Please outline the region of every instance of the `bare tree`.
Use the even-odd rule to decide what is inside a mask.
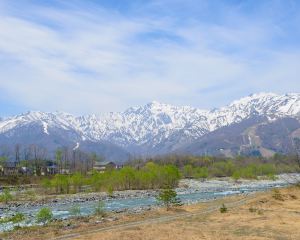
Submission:
[[[41,174],[42,168],[45,167],[46,162],[45,161],[47,153],[47,150],[44,148],[38,146],[34,144],[30,146],[30,148],[32,153],[34,164],[35,174],[38,176],[42,175]]]
[[[15,159],[16,163],[19,163],[20,161],[20,146],[21,145],[17,144],[15,146]]]

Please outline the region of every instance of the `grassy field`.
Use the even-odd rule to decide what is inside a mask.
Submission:
[[[242,196],[237,196],[211,202],[180,207],[169,211],[162,209],[150,211],[138,214],[111,214],[103,218],[95,217],[74,219],[62,222],[56,222],[44,227],[37,227],[18,230],[11,233],[0,236],[5,239],[79,239],[94,240],[98,239],[111,240],[115,239],[130,240],[170,239],[174,240],[213,239],[226,239],[259,240],[264,239],[293,240],[300,239],[300,188],[293,187],[265,193],[259,193],[254,196],[248,196],[245,201]],[[229,210],[225,213],[220,213],[219,208],[224,201]],[[232,209],[229,204],[234,202],[240,203],[238,204],[233,204]]]

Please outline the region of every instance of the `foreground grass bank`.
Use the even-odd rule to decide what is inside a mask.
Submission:
[[[0,234],[0,238],[9,239],[23,239],[28,240],[37,239],[52,239],[67,236],[61,239],[103,239],[108,240],[121,239],[125,240],[152,239],[173,239],[177,240],[188,239],[250,239],[300,239],[299,219],[300,201],[300,189],[296,187],[291,187],[283,189],[277,190],[272,190],[266,193],[258,193],[254,196],[250,196],[246,199],[242,196],[229,197],[224,199],[211,202],[173,208],[171,211],[167,211],[163,208],[134,214],[122,213],[117,214],[109,213],[105,216],[77,217],[64,221],[60,221],[52,222],[43,227],[32,227],[16,230],[12,232]],[[245,201],[243,205],[231,209],[230,204],[241,201]],[[227,206],[227,211],[223,214],[219,210],[223,203]]]

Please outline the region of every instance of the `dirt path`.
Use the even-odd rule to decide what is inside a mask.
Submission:
[[[195,209],[189,209],[189,205],[185,207],[186,210],[193,211],[188,214],[182,214],[160,221],[147,221],[129,226],[116,226],[110,229],[105,229],[85,234],[74,235],[71,239],[82,240],[154,240],[152,239],[161,240],[300,240],[300,188],[291,187],[284,189],[274,190],[237,200],[231,199],[231,203],[225,202],[229,212],[221,214],[218,210],[217,204],[201,210],[195,206]]]

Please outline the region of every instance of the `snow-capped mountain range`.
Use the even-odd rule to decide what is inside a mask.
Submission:
[[[33,128],[39,133],[39,137],[56,136],[60,130],[68,134],[68,144],[75,149],[79,148],[86,142],[108,142],[120,147],[129,153],[138,154],[144,154],[164,153],[174,150],[182,145],[196,140],[209,133],[226,126],[241,122],[254,116],[262,116],[267,118],[270,122],[280,118],[289,117],[294,117],[298,118],[300,114],[300,93],[293,93],[282,95],[271,93],[260,93],[251,95],[235,101],[224,107],[212,110],[204,110],[187,106],[179,107],[161,103],[155,101],[140,107],[129,108],[124,112],[119,112],[100,115],[89,115],[76,117],[70,114],[59,112],[50,113],[34,111],[0,120],[0,146],[3,140],[7,145],[8,140],[20,135],[24,131],[29,131]],[[36,138],[36,142],[40,141]]]

